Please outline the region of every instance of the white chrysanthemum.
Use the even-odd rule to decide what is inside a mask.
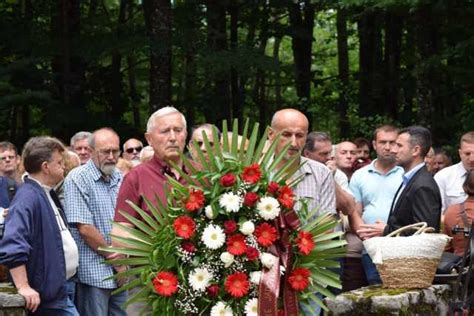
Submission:
[[[246,221],[240,225],[240,232],[241,232],[245,235],[250,235],[254,232],[255,228],[255,226],[252,221]]]
[[[189,275],[189,282],[192,288],[196,291],[203,291],[208,287],[210,282],[212,278],[212,274],[205,268],[195,268]]]
[[[260,258],[262,265],[269,269],[271,269],[275,263],[277,258],[273,255],[269,253],[262,253],[260,257]]]
[[[224,264],[226,268],[228,267],[233,263],[234,259],[234,255],[228,252],[224,252],[220,255],[220,259]]]
[[[245,305],[245,315],[248,316],[258,316],[258,300],[257,298],[253,298],[249,300],[248,300],[246,304]]]
[[[258,285],[260,284],[261,276],[262,276],[262,272],[260,271],[255,271],[250,273],[250,279],[251,283]]]
[[[276,218],[279,214],[280,212],[280,206],[278,202],[275,198],[271,197],[265,197],[261,198],[256,207],[260,216],[264,219],[267,220],[272,220]]]
[[[231,192],[227,192],[229,193],[225,193],[219,198],[219,202],[220,206],[224,208],[228,213],[232,212],[237,213],[241,207],[242,202],[242,198],[239,196]]]
[[[204,210],[205,212],[206,217],[208,217],[210,219],[214,219],[216,217],[213,212],[211,205],[207,205]]]
[[[210,314],[212,316],[233,316],[233,313],[231,308],[227,306],[226,306],[224,302],[218,302],[217,304],[212,307]]]
[[[211,224],[206,227],[203,232],[202,237],[201,239],[207,248],[212,249],[217,249],[223,246],[225,242],[225,235],[224,230],[220,227],[216,225]]]

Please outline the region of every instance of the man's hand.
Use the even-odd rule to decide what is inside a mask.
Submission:
[[[337,169],[336,162],[335,160],[329,160],[326,162],[326,166],[329,168],[333,175],[334,175]]]
[[[32,312],[35,312],[40,304],[40,297],[38,292],[37,292],[28,285],[27,286],[19,288],[18,289],[18,293],[24,297],[25,299],[26,304],[26,308]]]
[[[380,220],[378,220],[373,224],[365,224],[359,225],[359,230],[358,228],[357,233],[362,240],[366,240],[366,239],[374,237],[383,236],[383,233],[386,226],[386,224]]]
[[[122,277],[120,277],[116,278],[116,282],[118,287],[120,287],[128,283],[129,279],[128,277],[124,276]],[[120,266],[114,265],[113,268],[117,274],[118,273],[124,272],[128,270],[128,267],[125,265],[118,265]]]
[[[8,214],[8,210],[10,210],[8,208],[4,208],[3,210],[3,214],[2,214],[4,218],[6,218]]]

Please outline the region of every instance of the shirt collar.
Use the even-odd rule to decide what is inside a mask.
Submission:
[[[416,173],[419,170],[426,165],[424,164],[426,163],[422,162],[417,165],[409,171],[404,174],[403,177],[403,181],[404,185],[407,185],[411,179]]]
[[[160,159],[155,156],[153,156],[153,157],[149,162],[153,167],[154,168],[159,171],[159,173],[163,175],[164,176],[168,175],[176,179],[176,175],[172,172],[171,167],[162,160]],[[187,174],[189,174],[185,165],[183,164],[182,170]]]
[[[378,159],[374,159],[368,166],[368,172],[372,172],[380,174],[382,174],[380,171],[375,168],[375,163],[377,160]],[[399,166],[395,165],[393,168],[383,175],[388,175],[395,172],[400,171],[398,170],[403,169]]]
[[[48,186],[47,186],[42,183],[37,179],[33,177],[30,175],[28,175],[28,179],[32,180],[33,181],[39,185],[47,192],[49,192],[52,188]]]

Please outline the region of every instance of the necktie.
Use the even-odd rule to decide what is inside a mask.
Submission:
[[[65,225],[68,227],[68,222],[65,214],[58,196],[55,190],[53,189],[52,188],[49,192],[52,199],[57,208],[60,215]]]

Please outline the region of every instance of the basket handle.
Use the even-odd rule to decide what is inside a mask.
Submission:
[[[420,222],[418,223],[417,223],[405,226],[398,229],[385,236],[386,237],[399,236],[401,232],[402,232],[409,229],[414,230],[418,230],[413,234],[416,235],[420,234],[431,228],[427,227],[427,223],[425,222]]]

